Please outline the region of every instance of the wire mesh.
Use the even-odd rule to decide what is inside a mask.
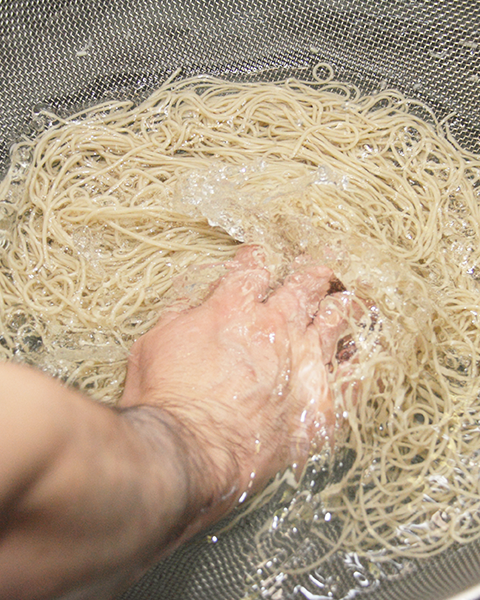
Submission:
[[[107,99],[143,99],[179,66],[183,75],[210,74],[233,78],[280,79],[289,74],[306,74],[318,60],[331,63],[338,79],[355,83],[366,93],[392,87],[431,106],[440,120],[448,118],[450,130],[463,147],[480,153],[480,4],[467,0],[121,0],[15,0],[0,3],[0,173],[8,167],[10,144],[22,135],[35,137],[41,110],[46,106],[63,115]],[[343,557],[334,557],[320,570],[278,581],[278,571],[263,572],[263,581],[270,581],[258,597],[286,600],[290,598],[345,598],[355,588],[355,596],[377,600],[440,600],[480,581],[480,544],[473,544],[452,550],[429,561],[412,561],[375,584],[359,586]],[[245,596],[245,576],[256,571],[254,534],[273,504],[245,518],[213,544],[203,534],[156,567],[124,595],[121,600],[175,599],[204,599],[239,600]],[[305,550],[308,532],[299,540],[283,539],[284,551],[291,554]],[[313,551],[320,556],[324,548],[318,542]]]

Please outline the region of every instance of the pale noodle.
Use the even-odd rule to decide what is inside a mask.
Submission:
[[[383,549],[383,558],[397,554],[422,557],[480,536],[480,409],[478,401],[480,262],[479,159],[451,145],[428,109],[392,90],[365,97],[354,87],[331,81],[326,82],[234,83],[204,78],[166,84],[138,108],[128,102],[106,103],[64,120],[45,113],[40,119],[55,122],[34,142],[20,142],[13,150],[12,166],[0,189],[0,231],[3,226],[0,280],[0,358],[29,361],[106,402],[114,402],[121,392],[128,349],[134,340],[154,324],[163,307],[180,295],[189,295],[195,304],[241,240],[263,242],[267,248],[276,278],[283,277],[292,258],[304,252],[332,267],[364,314],[349,314],[350,328],[344,342],[354,350],[351,366],[336,358],[330,375],[339,410],[339,443],[354,459],[348,473],[321,493],[323,510],[343,521],[342,548],[363,552]],[[430,124],[415,115],[420,109]]]

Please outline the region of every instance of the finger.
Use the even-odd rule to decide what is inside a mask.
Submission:
[[[307,329],[305,333],[292,340],[291,379],[291,402],[295,403],[296,420],[293,424],[292,445],[292,456],[300,469],[308,456],[308,450],[314,437],[324,442],[328,439],[332,440],[335,421],[335,416],[331,392],[329,386],[319,338],[316,328],[312,324]]]
[[[351,399],[349,403],[354,406],[356,405],[362,393],[363,387],[364,386],[359,370],[359,365],[358,358],[355,358],[348,362],[340,365],[339,364],[335,377],[339,381],[343,381],[341,388],[342,397],[344,398],[348,395]]]
[[[268,293],[270,282],[270,274],[265,265],[265,256],[258,246],[243,246],[232,261],[225,264],[229,272],[223,277],[219,281],[208,300],[210,302],[227,304],[231,308],[240,309],[249,303],[262,302]]]
[[[347,330],[351,321],[358,321],[369,312],[368,304],[366,307],[354,294],[348,292],[333,293],[320,302],[319,310],[314,320],[314,324],[319,334],[321,341],[322,351],[324,356],[325,364],[331,363],[335,354],[342,350],[344,356],[344,360],[348,359],[350,354],[355,351],[353,341],[345,339],[344,348],[339,348],[338,344],[340,339]],[[373,320],[375,313],[369,318]]]
[[[262,268],[265,266],[266,260],[265,254],[260,246],[251,244],[252,245],[244,245],[239,248],[235,255],[234,259],[230,262],[233,267],[237,266],[243,269],[249,269]]]
[[[346,317],[344,304],[337,295],[330,295],[321,301],[318,313],[315,317],[313,324],[318,333],[320,341],[323,356],[324,364],[330,363],[334,357],[339,339],[346,330],[348,326],[348,322]]]
[[[294,273],[287,278],[282,286],[275,291],[268,299],[267,304],[270,310],[275,310],[281,313],[286,318],[287,322],[293,323],[303,331],[307,328],[313,317],[317,311],[320,300],[326,296],[330,286],[330,280],[332,276],[332,271],[328,268],[324,266],[313,267]]]
[[[164,327],[173,321],[178,318],[178,316],[185,313],[193,308],[192,303],[188,298],[183,297],[179,298],[173,303],[160,315],[159,319],[155,325],[153,329],[157,330],[160,328]]]
[[[179,300],[187,300],[190,306],[197,305],[203,301],[207,295],[211,293],[227,270],[226,265],[231,261],[216,262],[190,265],[185,269],[183,273],[174,277],[169,295],[176,297],[175,303]]]
[[[260,247],[251,245],[241,247],[237,252],[235,258],[223,264],[229,272],[211,284],[209,292],[204,302],[209,301],[213,296],[213,301],[223,305],[224,307],[240,309],[246,304],[255,301],[263,301],[269,288],[270,275],[265,266],[265,256]],[[176,299],[161,316],[156,327],[162,327],[177,318],[179,314],[193,308],[191,299],[184,297]],[[206,268],[212,265],[200,265],[199,269]]]

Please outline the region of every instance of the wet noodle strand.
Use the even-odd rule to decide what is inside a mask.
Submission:
[[[233,83],[207,78],[168,83],[138,107],[128,102],[106,103],[63,120],[46,112],[37,118],[50,125],[34,142],[23,140],[13,148],[11,168],[0,187],[0,358],[29,361],[104,401],[114,403],[121,393],[128,349],[136,338],[153,326],[163,308],[181,295],[197,303],[242,241],[265,244],[275,278],[281,281],[294,258],[303,253],[332,267],[349,292],[327,298],[331,311],[341,311],[350,323],[330,375],[339,415],[338,445],[353,458],[346,474],[319,493],[324,510],[342,522],[341,547],[359,552],[376,551],[383,559],[397,554],[422,557],[480,536],[480,411],[478,399],[480,268],[479,160],[450,144],[431,112],[392,90],[365,97],[355,87],[332,81],[264,83]],[[311,534],[325,537],[312,521]],[[421,107],[429,123],[415,115]]]

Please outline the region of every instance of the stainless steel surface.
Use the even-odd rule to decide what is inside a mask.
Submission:
[[[317,61],[331,62],[339,79],[354,82],[367,92],[392,86],[431,105],[440,119],[452,114],[451,127],[461,145],[480,153],[480,4],[469,0],[132,0],[13,0],[0,3],[0,172],[8,166],[10,144],[21,135],[35,136],[36,114],[45,106],[64,114],[109,98],[130,98],[141,100],[179,66],[183,75],[205,73],[237,78],[277,79],[293,73],[308,73]],[[253,567],[255,552],[253,534],[263,515],[255,513],[224,535],[216,545],[208,544],[204,535],[159,565],[123,596],[122,600],[241,600],[244,592],[244,573]],[[410,571],[361,592],[356,597],[377,600],[441,600],[480,582],[480,544],[470,544],[424,562],[416,562]],[[342,598],[355,583],[340,559],[327,563],[333,577],[339,579],[335,598]],[[276,599],[305,598],[298,588],[311,582],[307,574],[291,579]],[[313,600],[323,597],[319,588]]]

